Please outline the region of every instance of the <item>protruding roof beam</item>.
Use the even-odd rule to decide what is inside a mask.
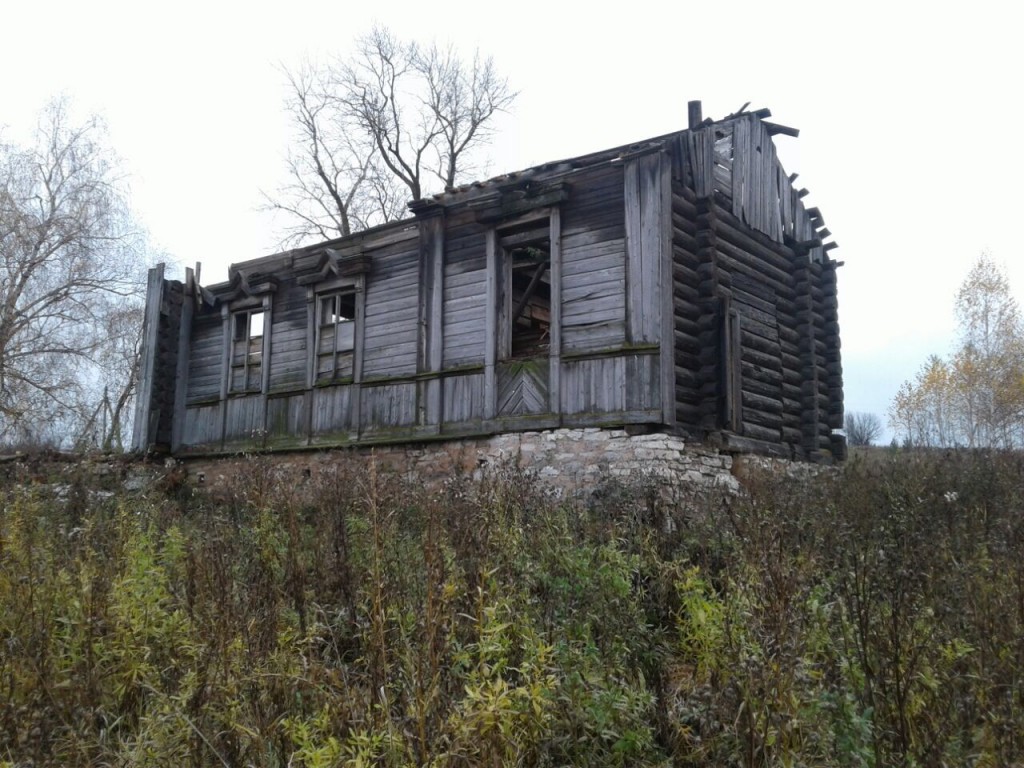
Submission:
[[[800,132],[799,129],[797,129],[771,122],[763,121],[769,135],[783,135],[793,137],[798,137]]]

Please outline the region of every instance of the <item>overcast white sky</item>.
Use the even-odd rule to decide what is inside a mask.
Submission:
[[[273,190],[281,180],[289,129],[281,108],[285,93],[279,67],[347,50],[376,20],[404,37],[453,43],[469,56],[475,48],[490,54],[521,95],[512,114],[503,117],[491,152],[490,175],[685,128],[687,100],[702,99],[705,116],[720,118],[750,101],[752,108],[769,107],[775,121],[801,129],[799,139],[777,137],[784,164],[812,192],[806,201],[819,207],[840,248],[840,300],[847,410],[885,412],[900,382],[911,377],[930,352],[946,354],[955,334],[952,304],[956,289],[983,248],[1007,268],[1018,299],[1024,290],[1019,234],[1024,195],[1023,109],[1018,84],[1024,70],[1019,19],[1008,2],[749,2],[499,3],[353,2],[298,0],[283,4],[179,1],[164,3],[59,0],[4,8],[4,43],[0,48],[0,123],[8,140],[27,137],[39,109],[57,93],[71,96],[78,110],[102,115],[131,180],[134,206],[157,246],[182,265],[203,262],[203,283],[225,279],[227,264],[277,251],[278,236],[268,215],[259,211],[261,190]]]

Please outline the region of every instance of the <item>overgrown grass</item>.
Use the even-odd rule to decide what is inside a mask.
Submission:
[[[245,485],[220,504],[160,495],[99,497],[80,479],[56,499],[46,486],[9,485],[0,492],[0,765],[321,766],[400,765],[715,765],[764,766],[1013,765],[1024,757],[1024,460],[1016,454],[898,454],[850,464],[840,473],[803,481],[755,476],[745,497],[711,499],[652,515],[647,494],[615,493],[590,506],[555,502],[512,468],[479,483],[459,480],[434,495],[390,477],[344,468],[298,487],[277,481],[271,464],[254,458]]]

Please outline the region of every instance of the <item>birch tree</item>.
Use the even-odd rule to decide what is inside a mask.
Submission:
[[[902,384],[890,408],[890,425],[912,445],[1010,448],[1024,446],[1024,328],[1019,307],[1005,274],[987,254],[982,254],[969,272],[956,296],[955,308],[959,326],[959,342],[947,361],[932,354],[913,380]]]
[[[132,332],[127,325],[112,326],[108,318],[138,302],[141,284],[137,257],[142,240],[133,231],[113,156],[104,142],[103,126],[95,117],[75,123],[65,102],[58,101],[43,110],[33,147],[0,142],[0,443],[61,441],[81,428],[94,404],[89,401],[100,375],[93,364],[100,352],[121,331]],[[119,380],[118,387],[132,387],[131,376]]]

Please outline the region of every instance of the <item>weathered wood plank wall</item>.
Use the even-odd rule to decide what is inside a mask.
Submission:
[[[625,278],[626,256],[623,197],[623,171],[621,165],[609,166],[587,175],[586,183],[576,183],[573,196],[562,214],[562,353],[571,355],[619,348],[626,343],[625,318]]]
[[[474,221],[468,220],[461,224],[457,224],[446,232],[444,263],[443,340],[443,369],[484,364],[486,314],[487,309],[485,285],[486,271],[485,228]]]
[[[528,182],[559,180],[555,187],[512,187],[509,199],[501,189],[450,195],[420,207],[417,220],[338,242],[332,258],[368,258],[357,323],[354,376],[335,382],[314,382],[311,371],[316,309],[313,299],[325,257],[316,247],[266,261],[279,283],[272,298],[261,393],[224,392],[227,310],[196,307],[189,334],[180,442],[184,448],[199,451],[326,445],[579,424],[652,423],[700,437],[718,435],[734,447],[781,447],[813,459],[836,454],[843,448],[832,432],[842,422],[842,384],[834,266],[814,237],[823,224],[817,210],[808,211],[779,163],[771,137],[759,119],[746,115],[612,155],[592,165],[557,164]],[[496,303],[508,301],[499,233],[504,221],[485,210],[513,211],[516,221],[549,221],[551,249],[547,288],[552,298],[548,352],[528,360],[504,359],[499,341],[508,313]]]
[[[372,252],[373,271],[366,288],[365,347],[363,353],[363,380],[380,377],[415,374],[417,370],[417,351],[420,329],[418,321],[419,272],[418,241],[400,243]]]
[[[274,296],[271,332],[271,350],[269,356],[269,392],[277,392],[303,389],[307,386],[308,370],[308,333],[309,325],[307,292],[305,287],[292,282],[284,282]]]

